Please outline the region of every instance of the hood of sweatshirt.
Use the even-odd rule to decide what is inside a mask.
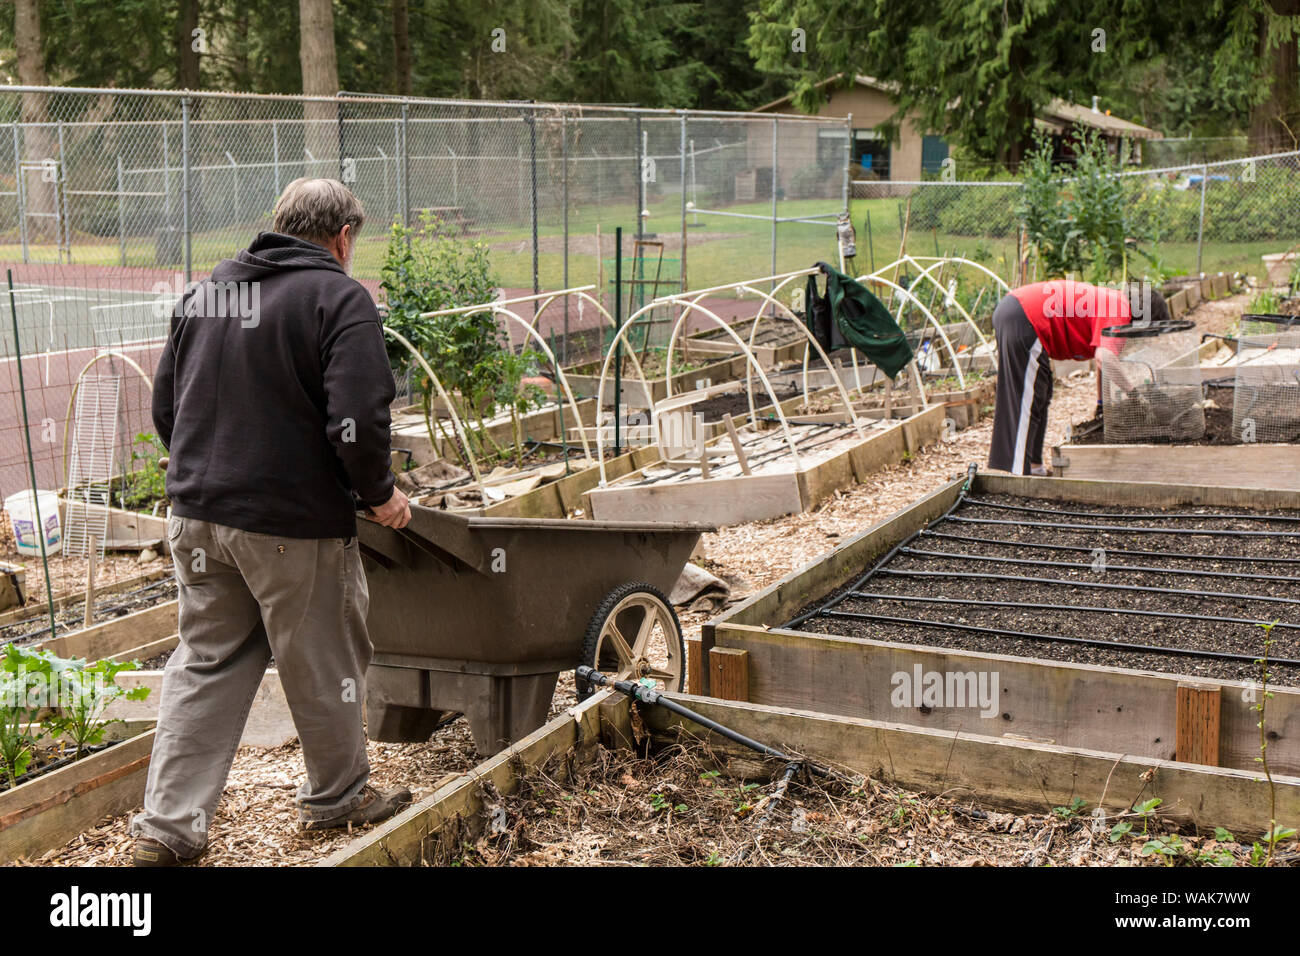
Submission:
[[[234,258],[221,261],[213,270],[212,279],[218,281],[254,281],[285,271],[305,269],[325,269],[346,275],[343,268],[328,250],[314,243],[294,237],[272,232],[264,232],[257,235],[251,244]]]

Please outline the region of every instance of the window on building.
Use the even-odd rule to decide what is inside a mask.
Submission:
[[[925,135],[922,140],[922,146],[921,167],[923,174],[938,175],[943,171],[943,165],[949,156],[949,146],[941,136]]]
[[[864,129],[853,130],[853,175],[855,179],[890,179],[890,160],[891,150],[889,142],[882,134],[874,130]]]
[[[845,153],[847,130],[842,129],[819,129],[817,141],[817,165],[824,169],[838,168],[842,171],[845,160]]]

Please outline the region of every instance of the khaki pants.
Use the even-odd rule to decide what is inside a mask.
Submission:
[[[165,668],[157,729],[142,813],[133,819],[132,834],[157,839],[182,858],[196,855],[207,844],[208,828],[222,793],[256,691],[272,655],[302,746],[308,776],[296,795],[300,819],[327,819],[347,812],[358,804],[369,773],[362,719],[366,670],[372,651],[365,624],[369,596],[356,539],[293,539],[249,532],[191,518],[170,517],[168,535],[178,582],[180,644]]]

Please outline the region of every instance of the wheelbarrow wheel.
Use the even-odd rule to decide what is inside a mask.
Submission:
[[[668,598],[658,589],[646,583],[633,582],[619,586],[604,597],[593,614],[582,644],[580,663],[600,671],[616,679],[630,680],[651,679],[661,691],[680,691],[685,682],[685,647],[680,622]],[[580,700],[590,696],[594,689],[588,682],[578,679],[577,689]]]

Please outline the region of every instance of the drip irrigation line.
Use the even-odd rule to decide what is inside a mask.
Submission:
[[[1111,613],[1125,615],[1243,624],[1254,626],[1267,626],[1271,624],[1274,628],[1300,630],[1300,624],[1253,619],[1177,612],[1095,606],[1027,603],[1016,601],[991,601],[970,599],[889,594],[854,591],[851,596],[864,599],[999,608],[1016,608],[1034,610],[1094,613]]]
[[[1075,531],[1100,531],[1165,535],[1183,535],[1288,538],[1300,537],[1300,532],[1215,529],[1163,528],[1044,522],[962,517],[953,515],[950,520],[962,523],[1002,525],[1060,529]]]
[[[797,616],[786,623],[785,628],[796,628],[811,618],[826,613],[850,596],[851,592],[859,589],[897,555],[904,548],[908,546],[926,530],[952,519],[955,511],[963,504],[966,494],[975,475],[977,466],[972,464],[968,470],[966,483],[959,492],[956,499],[950,508],[928,525],[912,533],[896,545],[858,579],[851,586],[847,591]]]
[[[1300,522],[1300,517],[1291,516],[1217,513],[1202,514],[1186,513],[1155,513],[1128,514],[1113,512],[1099,512],[1071,511],[983,501],[969,498],[965,500],[968,505],[994,509],[1039,514],[1052,514],[1077,517],[1125,518],[1159,520],[1218,520],[1239,519],[1265,521]]]
[[[109,597],[123,598],[159,588],[164,585],[174,583],[174,574],[158,580],[121,593],[106,591],[102,596]],[[42,628],[0,640],[0,644],[17,643],[29,640],[51,631],[47,626]],[[105,606],[96,606],[94,610],[97,616],[119,610],[128,610],[135,605],[119,601],[119,603]],[[0,627],[0,633],[25,622],[26,621],[15,621],[4,627]],[[81,615],[82,611],[77,611],[77,616]],[[69,613],[65,607],[64,613]]]
[[[1142,565],[1108,565],[1098,568],[1089,563],[1071,562],[965,554],[954,552],[918,550],[909,547],[901,550],[901,554],[925,558],[934,558],[970,561],[983,561],[992,563],[1088,570],[1104,573],[1115,571],[1126,571],[1200,577],[1224,577],[1232,579],[1282,582],[1300,585],[1300,578],[1286,576],[1177,568],[1158,567]]]
[[[932,621],[884,615],[865,614],[857,612],[829,611],[824,616],[925,627],[944,630],[953,630],[1053,643],[1064,643],[1151,653],[1161,653],[1189,657],[1205,657],[1251,663],[1259,661],[1263,655],[1255,656],[1205,649],[1160,646],[1109,641],[1097,638],[1085,638],[1017,631],[943,621]],[[1269,663],[1300,666],[1300,660],[1269,656]]]
[[[1181,560],[1203,560],[1285,564],[1300,564],[1300,557],[1266,557],[1210,553],[1201,554],[1173,551],[1153,551],[1111,548],[1103,548],[1107,555],[1120,555],[1140,557],[1163,557]],[[1073,551],[1090,552],[1097,549],[1092,547],[1029,542],[978,536],[967,536],[927,530],[922,532],[922,536],[957,541],[1059,551]]]
[[[882,568],[880,573],[899,577],[928,578],[949,578],[1050,584],[1084,588],[1132,591],[1267,602],[1300,605],[1300,599],[1224,592],[1192,590],[1140,585],[1114,584],[1039,577],[968,572],[939,572],[901,570]]]

